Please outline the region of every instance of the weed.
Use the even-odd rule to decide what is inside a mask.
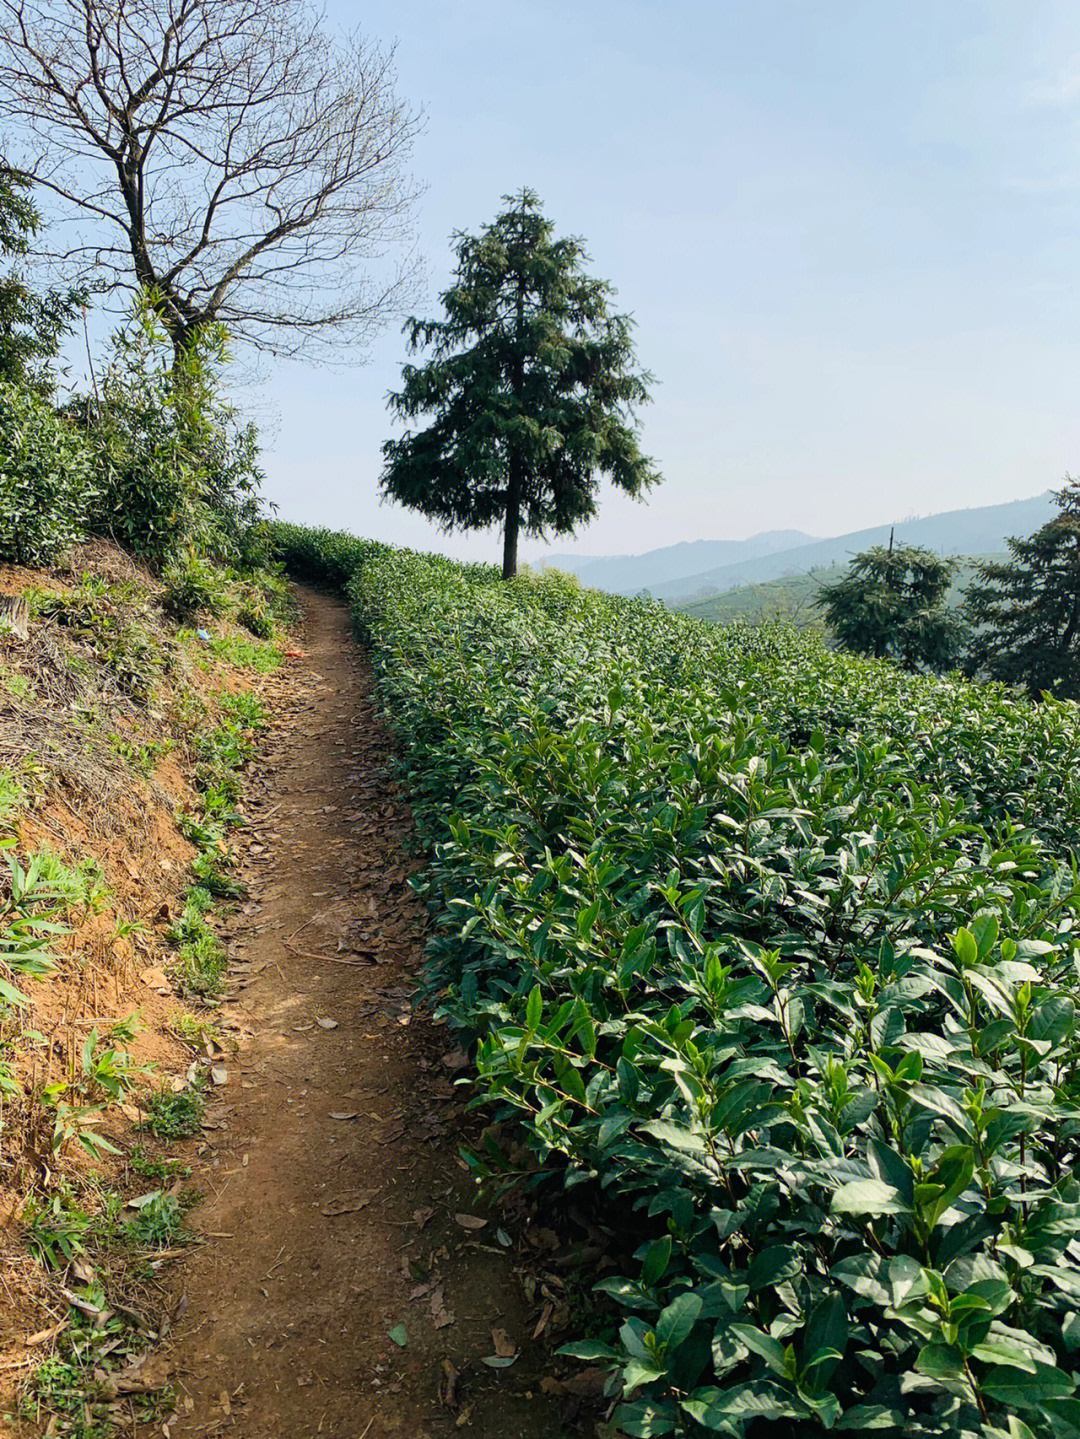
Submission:
[[[29,1006],[30,1000],[10,981],[17,978],[42,978],[55,969],[57,957],[49,946],[59,937],[70,931],[59,919],[68,906],[65,896],[42,872],[42,856],[34,857],[24,868],[15,856],[9,853],[6,857],[9,871],[9,893],[0,895],[0,1001],[18,1007]]]
[[[223,863],[207,854],[199,854],[192,863],[192,872],[202,886],[218,898],[241,899],[248,893],[244,884],[226,873]]]
[[[79,1202],[73,1190],[66,1185],[48,1199],[31,1195],[24,1209],[22,1218],[26,1243],[38,1264],[50,1271],[63,1270],[75,1258],[86,1253],[86,1241],[95,1230],[95,1221]]]
[[[161,604],[166,613],[179,620],[188,621],[201,614],[217,617],[227,612],[229,605],[229,596],[222,572],[215,566],[188,552],[183,557],[173,561],[165,570]]]
[[[192,1172],[191,1166],[185,1164],[180,1160],[149,1156],[144,1145],[137,1143],[132,1146],[127,1155],[127,1163],[132,1172],[142,1179],[170,1184],[179,1179],[188,1178]]]
[[[146,778],[152,778],[161,759],[172,752],[176,747],[175,740],[151,741],[137,745],[114,732],[108,735],[110,747]]]
[[[24,701],[31,697],[33,692],[33,687],[29,678],[5,666],[0,666],[0,683],[17,700]]]
[[[142,919],[138,918],[127,919],[117,918],[114,928],[114,939],[127,938],[147,930],[147,925]]]
[[[135,1017],[112,1025],[104,1045],[95,1027],[86,1038],[80,1051],[78,1069],[73,1066],[69,1078],[46,1085],[42,1091],[43,1101],[55,1112],[53,1148],[58,1151],[71,1141],[76,1141],[96,1159],[102,1152],[117,1153],[116,1147],[98,1132],[104,1108],[127,1098],[138,1082],[150,1074],[153,1067],[135,1062],[127,1052],[136,1032]]]
[[[91,1406],[101,1409],[105,1391],[100,1382],[94,1380],[92,1372],[88,1375],[85,1367],[55,1354],[35,1369],[20,1407],[22,1418],[40,1424],[44,1416],[53,1416],[56,1421],[52,1433],[65,1435],[65,1439],[108,1439],[113,1427],[106,1412],[99,1418],[93,1417]]]
[[[208,1042],[218,1043],[220,1038],[217,1028],[210,1019],[181,1011],[170,1017],[169,1028],[176,1037],[193,1048],[201,1048]]]
[[[246,640],[240,636],[213,636],[206,644],[213,656],[234,667],[251,669],[258,673],[269,673],[279,667],[282,657],[281,650],[276,644],[264,641]]]
[[[93,913],[101,912],[111,898],[111,891],[105,880],[100,864],[94,857],[88,856],[80,860],[73,866],[69,865],[56,853],[46,847],[38,856],[38,870],[42,881],[51,888],[58,899],[68,908],[84,908]]]
[[[247,729],[255,730],[264,729],[268,721],[266,709],[259,697],[249,690],[233,692],[222,690],[217,692],[215,698],[221,710],[231,719]]]
[[[205,1097],[202,1085],[197,1082],[177,1093],[165,1087],[152,1094],[147,1102],[147,1113],[142,1123],[142,1128],[164,1142],[190,1138],[198,1133],[205,1108]]]
[[[185,1202],[173,1194],[158,1192],[138,1204],[135,1217],[125,1226],[127,1240],[139,1248],[164,1248],[177,1243],[190,1242],[195,1237],[184,1233],[184,1221],[186,1212],[199,1197],[194,1191]]]
[[[0,771],[0,826],[7,825],[18,811],[25,806],[27,799],[25,789],[10,771]]]
[[[219,938],[207,924],[194,937],[180,946],[179,954],[184,976],[184,987],[189,993],[207,998],[219,995],[223,987],[223,977],[227,962],[226,952]]]

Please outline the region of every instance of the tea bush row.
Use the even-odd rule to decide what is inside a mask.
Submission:
[[[1080,1235],[1078,1026],[1076,710],[954,680],[914,679],[885,664],[829,653],[809,634],[707,627],[647,602],[610,599],[556,578],[500,583],[484,568],[308,534],[309,560],[345,573],[356,622],[369,647],[431,862],[420,882],[435,924],[427,980],[448,1018],[475,1042],[480,1091],[504,1116],[516,1115],[544,1170],[596,1197],[620,1244],[630,1237],[634,1263],[598,1285],[618,1312],[609,1334],[574,1349],[620,1374],[619,1424],[627,1435],[780,1435],[843,1432],[1061,1439],[1080,1431]]]

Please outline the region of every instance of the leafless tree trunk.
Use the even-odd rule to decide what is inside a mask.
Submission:
[[[391,54],[359,36],[332,39],[301,0],[0,0],[0,112],[27,145],[20,165],[61,201],[74,229],[58,258],[81,280],[148,291],[178,351],[200,324],[220,320],[234,336],[274,354],[322,354],[364,344],[404,299],[415,270],[406,248],[413,190],[405,169],[419,116],[396,98]]]

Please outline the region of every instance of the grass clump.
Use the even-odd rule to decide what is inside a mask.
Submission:
[[[190,993],[207,998],[220,994],[227,958],[225,947],[206,917],[214,904],[214,892],[201,883],[189,888],[181,915],[170,931],[169,936],[178,949],[185,987]]]
[[[175,1092],[167,1088],[160,1089],[151,1095],[147,1102],[147,1112],[141,1127],[161,1141],[168,1142],[190,1138],[198,1134],[205,1109],[205,1095],[203,1085],[197,1082],[180,1091]]]
[[[250,669],[259,674],[271,673],[279,667],[282,659],[282,651],[276,643],[254,639],[248,640],[236,635],[212,636],[207,643],[207,648],[214,657],[234,667]]]
[[[166,613],[178,620],[188,622],[201,615],[217,617],[226,613],[231,602],[225,576],[220,569],[190,551],[169,563],[163,574],[164,586],[161,597],[161,604]]]
[[[142,1143],[137,1143],[131,1147],[126,1157],[129,1170],[141,1180],[157,1181],[163,1184],[171,1184],[176,1181],[188,1178],[192,1172],[191,1166],[179,1160],[150,1154]]]
[[[112,899],[112,893],[105,880],[101,864],[92,856],[86,856],[71,866],[52,850],[45,847],[37,856],[38,872],[43,883],[50,887],[57,898],[69,908],[83,908],[92,913],[100,913]]]
[[[27,799],[25,788],[11,771],[0,771],[0,827],[9,826],[21,809],[26,805]]]

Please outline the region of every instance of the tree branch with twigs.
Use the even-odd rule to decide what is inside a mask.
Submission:
[[[146,290],[178,353],[206,323],[223,322],[234,337],[273,354],[323,358],[366,345],[386,319],[402,310],[417,275],[410,243],[410,216],[416,192],[406,168],[421,118],[396,95],[392,53],[358,34],[335,38],[299,0],[72,0],[0,0],[0,112],[25,149],[18,163],[58,204],[62,240],[52,257],[70,278],[109,290]]]

